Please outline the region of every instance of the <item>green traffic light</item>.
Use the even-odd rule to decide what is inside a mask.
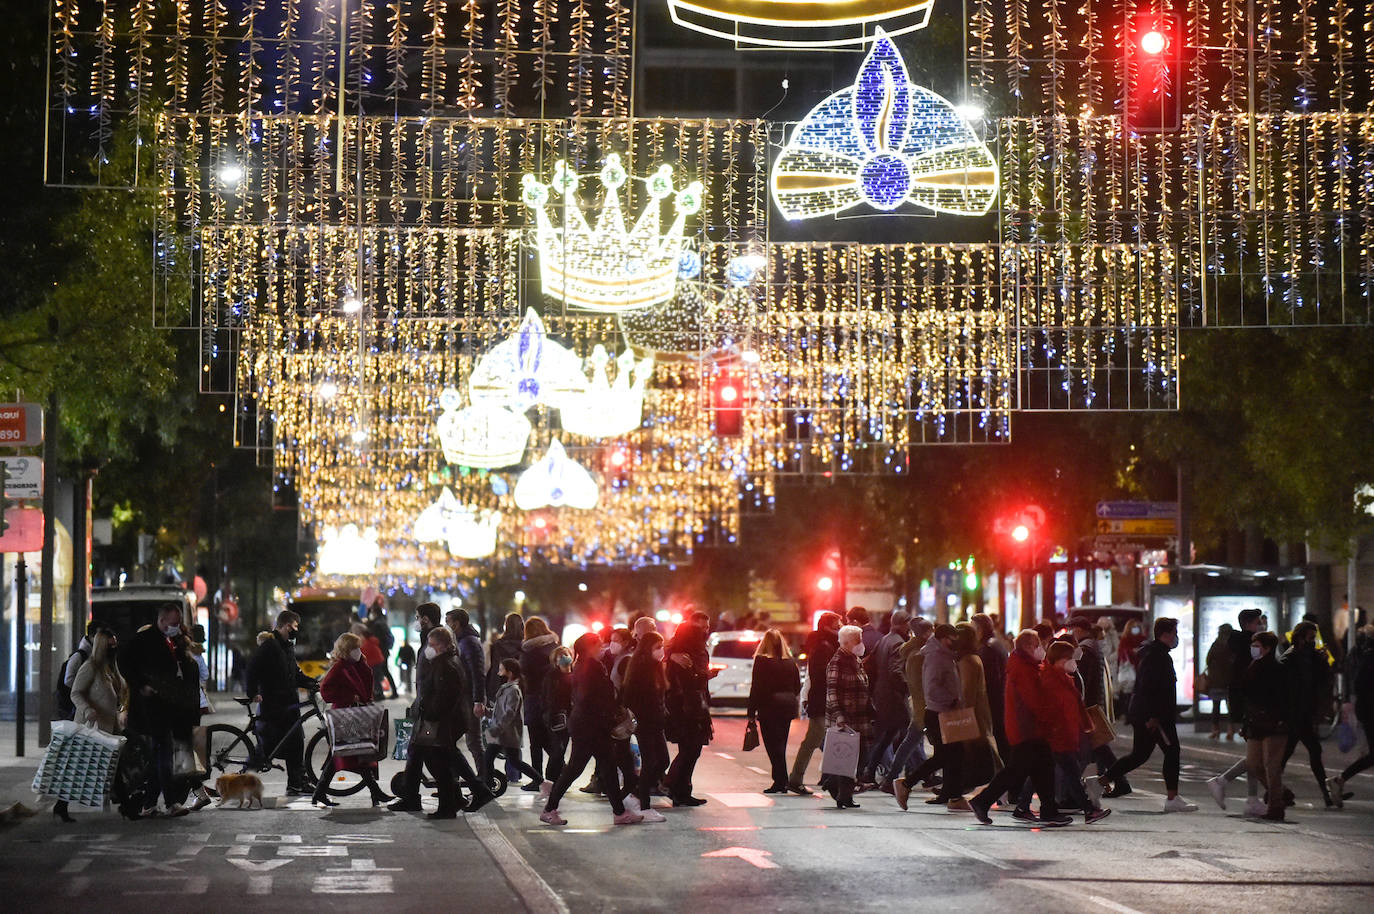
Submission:
[[[965,577],[965,588],[970,591],[977,591],[979,584],[979,579],[977,574],[973,572],[969,572]]]

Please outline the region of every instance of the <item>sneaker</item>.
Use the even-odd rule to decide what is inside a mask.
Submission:
[[[969,802],[964,797],[957,797],[947,802],[946,809],[951,812],[972,812]]]
[[[976,797],[968,802],[970,809],[978,822],[984,825],[993,825],[992,820],[988,814],[989,806],[981,803]]]
[[[1092,824],[1106,817],[1111,814],[1112,810],[1105,808],[1097,808],[1087,813],[1085,817],[1085,824]]]
[[[641,812],[640,814],[644,823],[663,823],[668,820],[663,814],[653,809],[648,809]]]
[[[1040,824],[1040,817],[1028,809],[1016,808],[1012,814],[1013,818],[1022,821],[1036,824]]]
[[[1083,782],[1083,787],[1089,799],[1095,808],[1100,807],[1103,791],[1100,780],[1095,778],[1085,778]]]
[[[1335,808],[1342,809],[1345,797],[1344,794],[1344,781],[1342,777],[1338,775],[1327,779],[1326,784],[1330,799]]]
[[[615,825],[626,825],[639,824],[644,821],[644,816],[638,813],[632,812],[628,810],[614,817],[613,821]]]
[[[539,787],[539,794],[541,798],[546,798],[551,794],[552,782],[546,779]]]
[[[1164,807],[1164,813],[1175,812],[1190,812],[1195,811],[1199,808],[1194,804],[1190,803],[1180,796],[1176,796],[1165,800]]]
[[[905,778],[901,777],[894,780],[893,785],[893,792],[899,806],[904,811],[908,809],[908,803],[910,795],[910,788]]]
[[[1064,827],[1073,824],[1073,818],[1061,813],[1051,817],[1040,817],[1040,826],[1047,828],[1053,828]]]
[[[1226,786],[1225,779],[1221,776],[1217,776],[1210,779],[1206,782],[1208,789],[1217,805],[1225,811],[1226,805],[1225,796]]]
[[[388,805],[388,810],[394,812],[417,812],[422,811],[422,807],[418,799],[407,799],[401,798]]]
[[[210,796],[203,794],[197,796],[194,802],[189,806],[190,812],[198,811],[211,803]]]
[[[1123,781],[1118,781],[1100,795],[1104,798],[1117,798],[1129,795],[1133,792],[1129,784]]]
[[[643,812],[639,800],[633,795],[629,795],[624,798],[623,804],[626,810],[637,814]]]
[[[545,824],[555,826],[567,825],[567,820],[560,815],[557,809],[554,810],[546,810],[540,814],[540,821]]]
[[[191,810],[179,803],[174,803],[167,807],[166,814],[170,817],[180,817],[188,815]]]
[[[285,791],[285,796],[312,796],[315,788],[312,786],[299,785],[297,786],[288,786]]]
[[[1267,812],[1267,805],[1260,798],[1252,796],[1247,798],[1243,813],[1244,817],[1255,818],[1264,816]]]

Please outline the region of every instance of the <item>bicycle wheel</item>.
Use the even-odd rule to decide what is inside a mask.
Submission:
[[[212,781],[221,774],[232,773],[241,773],[257,769],[256,748],[245,732],[231,725],[217,724],[206,727],[205,744],[208,773],[207,780]]]
[[[508,779],[504,773],[493,770],[488,776],[486,780],[486,785],[495,797],[501,797],[507,789],[508,785]]]
[[[333,763],[326,731],[321,728],[311,739],[306,750],[306,763],[311,776],[317,779],[323,777],[328,778],[327,793],[333,796],[348,796],[363,790],[366,782],[358,773],[350,771],[334,771]]]

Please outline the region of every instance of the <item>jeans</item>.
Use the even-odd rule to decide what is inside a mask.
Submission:
[[[963,752],[962,745],[958,743],[945,743],[942,737],[938,711],[928,709],[925,713],[925,729],[932,743],[933,751],[931,756],[912,773],[911,779],[918,781],[924,779],[937,770],[943,770],[943,781],[936,795],[948,801],[962,797],[962,782]]]
[[[613,750],[616,766],[620,774],[623,787],[623,795],[635,794],[638,783],[634,765],[634,758],[629,739],[621,740],[613,739]],[[603,792],[609,792],[603,787]]]
[[[788,771],[786,763],[786,747],[791,722],[791,718],[760,715],[758,719],[760,739],[769,759],[772,779],[771,788],[786,788],[788,779]]]
[[[641,760],[641,768],[637,785],[637,795],[642,809],[649,809],[652,793],[667,770],[669,761],[667,745],[661,726],[647,726],[642,723],[635,737],[640,750]]]
[[[1056,753],[1052,754],[1056,772],[1056,789],[1063,792],[1059,795],[1072,806],[1088,811],[1096,808],[1091,802],[1082,784],[1083,767],[1082,758],[1078,752]]]
[[[1271,736],[1247,739],[1247,762],[1248,768],[1266,789],[1268,814],[1282,817],[1285,807],[1282,783],[1283,754],[1286,741],[1284,733]]]
[[[889,781],[900,776],[910,781],[910,774],[914,769],[910,763],[913,759],[918,760],[918,764],[923,763],[926,759],[924,748],[924,734],[922,726],[917,722],[913,721],[909,727],[904,738],[896,750],[888,775]]]
[[[1324,797],[1328,794],[1326,783],[1326,773],[1323,762],[1321,742],[1315,728],[1315,722],[1310,718],[1300,721],[1295,721],[1290,727],[1281,763],[1286,766],[1300,741],[1309,753],[1309,764]]]
[[[1163,748],[1163,776],[1167,790],[1172,795],[1178,791],[1181,751],[1175,721],[1160,721],[1157,729],[1151,730],[1143,723],[1132,723],[1134,738],[1131,752],[1119,760],[1102,776],[1105,780],[1114,781],[1138,767],[1151,757],[1156,746]]]
[[[1040,817],[1053,818],[1058,815],[1058,806],[1055,794],[1054,761],[1049,745],[1042,740],[1029,740],[1011,746],[1005,767],[994,776],[992,780],[972,801],[975,805],[989,806],[1010,789],[1019,789],[1028,777],[1040,798]]]
[[[595,774],[610,803],[613,813],[618,816],[626,812],[622,801],[628,792],[618,781],[615,753],[610,736],[572,739],[570,757],[552,788],[545,807],[546,811],[556,810],[563,796],[571,785],[584,771],[589,761],[595,759]]]
[[[483,760],[483,771],[487,773],[491,772],[494,761],[499,755],[507,761],[507,768],[514,767],[518,773],[525,775],[536,782],[542,781],[542,777],[534,769],[523,762],[520,747],[504,747],[490,743],[486,745]]]
[[[894,746],[909,730],[909,721],[907,725],[879,730],[875,730],[875,737],[870,751],[864,760],[860,773],[861,780],[872,781],[875,775],[877,767],[886,751],[890,746]],[[889,779],[893,776],[889,771]]]
[[[797,751],[788,781],[790,787],[801,788],[812,757],[823,743],[826,729],[823,717],[813,717],[808,720],[807,729]]]

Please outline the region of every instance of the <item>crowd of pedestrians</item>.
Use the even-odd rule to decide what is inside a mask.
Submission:
[[[823,613],[803,646],[804,674],[779,630],[770,628],[759,635],[747,705],[748,731],[768,757],[770,782],[763,793],[811,796],[805,776],[829,734],[846,733],[859,746],[852,772],[823,775],[818,784],[840,809],[858,809],[861,793],[889,794],[904,811],[916,790],[929,790],[925,803],[990,824],[994,808],[1045,827],[1098,822],[1111,812],[1101,801],[1132,793],[1128,775],[1158,752],[1162,759],[1166,814],[1198,809],[1179,793],[1180,751],[1173,652],[1180,645],[1177,619],[1155,618],[1147,640],[1134,620],[1117,639],[1114,628],[1083,616],[1024,630],[1008,642],[987,614],[950,626],[894,610],[882,632],[862,608],[845,614]],[[650,803],[661,795],[677,808],[706,804],[694,791],[694,769],[714,734],[710,705],[709,616],[692,610],[668,639],[648,617],[564,647],[542,618],[510,614],[485,648],[467,613],[424,602],[415,609],[420,636],[406,679],[413,730],[396,798],[381,788],[375,761],[336,757],[316,782],[303,761],[298,689],[318,690],[334,709],[365,706],[381,698],[386,665],[377,609],[337,638],[320,682],[302,673],[292,647],[301,617],[288,609],[261,638],[245,672],[248,694],[258,703],[262,742],[285,761],[288,795],[310,796],[317,806],[337,806],[325,789],[335,770],[361,776],[374,806],[417,812],[426,770],[439,796],[435,820],[478,809],[495,799],[490,780],[498,758],[521,790],[539,794],[542,823],[566,825],[559,804],[590,765],[595,775],[583,791],[604,796],[616,825],[667,821]],[[1283,644],[1258,610],[1245,610],[1207,652],[1206,685],[1215,706],[1228,703],[1227,732],[1244,738],[1246,755],[1206,786],[1223,809],[1227,784],[1245,775],[1249,792],[1245,814],[1281,822],[1293,793],[1283,787],[1284,767],[1300,745],[1328,806],[1341,807],[1349,778],[1374,764],[1368,752],[1338,775],[1327,776],[1316,728],[1331,705],[1333,661],[1314,622],[1300,623]],[[203,785],[184,776],[175,757],[209,708],[200,628],[184,626],[179,605],[169,603],[122,647],[112,631],[94,623],[63,669],[59,701],[75,720],[142,740],[150,756],[138,816],[184,815],[211,802]],[[1365,626],[1352,666],[1355,716],[1367,730],[1374,721],[1374,627]],[[1131,736],[1130,752],[1117,759],[1111,748],[1116,689]],[[805,730],[789,769],[787,751],[792,722],[805,716]],[[1211,737],[1220,739],[1221,717],[1213,715]],[[69,821],[65,803],[54,812]]]

